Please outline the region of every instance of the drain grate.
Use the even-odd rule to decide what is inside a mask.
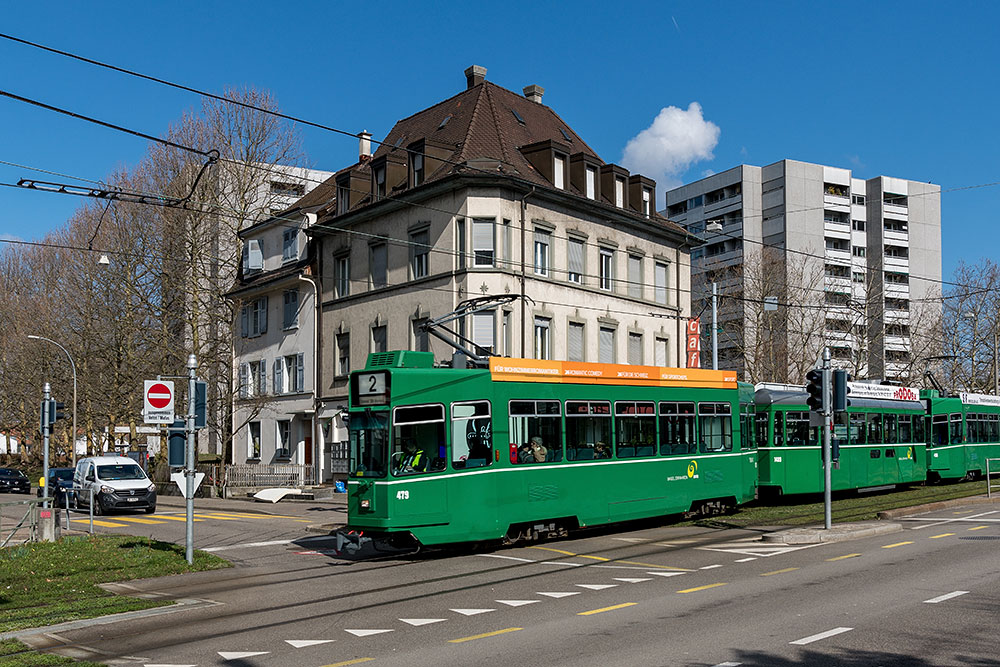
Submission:
[[[1000,536],[970,536],[966,537],[960,537],[959,540],[980,540],[978,541],[987,540],[1000,540]]]

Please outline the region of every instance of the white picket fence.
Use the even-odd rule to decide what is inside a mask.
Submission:
[[[304,487],[314,485],[314,472],[312,466],[293,464],[235,464],[225,466],[224,486],[231,488]]]

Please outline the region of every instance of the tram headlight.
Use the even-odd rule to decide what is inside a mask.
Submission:
[[[361,499],[360,502],[360,508],[365,510],[370,509],[371,503],[370,499]]]

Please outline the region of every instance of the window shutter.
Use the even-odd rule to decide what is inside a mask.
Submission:
[[[246,339],[249,335],[249,306],[243,306],[241,309],[241,336]]]
[[[243,272],[246,273],[250,269],[249,264],[249,258],[250,252],[249,245],[249,241],[245,241],[243,245],[242,256],[242,264]]]
[[[667,304],[667,265],[662,263],[656,263],[654,267],[654,300],[658,303],[663,304]]]
[[[570,239],[568,243],[568,270],[571,275],[571,279],[582,281],[582,276],[584,272],[584,242],[576,239]]]
[[[568,360],[573,361],[584,361],[584,326],[579,324],[570,323],[568,330]]]
[[[248,398],[249,378],[249,364],[244,363],[240,365],[239,380],[239,394],[241,398]]]
[[[667,365],[667,347],[668,343],[667,339],[657,338],[654,343],[655,366],[664,367]]]
[[[488,251],[492,254],[494,247],[494,222],[491,220],[474,220],[472,226],[472,239],[474,251]]]
[[[601,328],[599,332],[599,363],[614,363],[614,329]]]
[[[300,392],[304,390],[304,354],[299,352],[296,356],[296,365],[297,379],[296,390]]]
[[[279,394],[283,393],[284,384],[282,374],[283,361],[280,357],[274,360],[274,369],[273,390],[275,394]]]
[[[473,341],[479,346],[493,351],[494,347],[495,316],[494,311],[481,312],[473,313]]]
[[[261,334],[266,333],[267,329],[268,296],[259,298],[259,307],[260,311],[259,324],[259,333]]]
[[[258,363],[258,394],[261,396],[266,395],[267,380],[266,365],[266,361],[261,359]]]
[[[252,270],[258,270],[263,268],[262,241],[259,239],[253,239],[248,242],[248,268]]]
[[[628,258],[628,282],[629,280],[628,291],[629,295],[635,297],[641,297],[642,293],[641,258],[639,257],[630,255]]]
[[[628,354],[629,364],[637,365],[642,364],[642,336],[637,334],[629,334],[628,341]]]

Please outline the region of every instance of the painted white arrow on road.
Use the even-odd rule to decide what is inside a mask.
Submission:
[[[451,611],[467,616],[477,615],[490,612],[495,611],[495,609],[451,609]]]
[[[362,637],[369,636],[377,634],[385,633],[394,631],[391,629],[345,629],[345,631],[349,633],[358,637]]]
[[[639,583],[653,580],[650,578],[615,578],[615,580],[620,581],[627,583]]]
[[[409,619],[401,618],[399,620],[410,625],[415,626],[419,626],[431,624],[439,622],[443,622],[448,619],[432,618],[423,618]]]
[[[267,654],[270,652],[262,651],[247,651],[225,652],[220,651],[218,653],[223,659],[228,661]]]
[[[287,643],[296,648],[300,648],[329,643],[336,640],[285,640]]]
[[[580,592],[572,591],[574,592],[540,592],[537,594],[555,598],[561,598],[580,594]]]
[[[591,590],[602,590],[618,586],[615,584],[577,584],[576,586],[585,588]]]
[[[517,607],[527,605],[534,603],[540,602],[540,600],[495,600],[496,602],[510,606]]]

